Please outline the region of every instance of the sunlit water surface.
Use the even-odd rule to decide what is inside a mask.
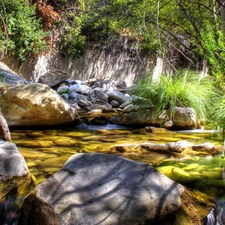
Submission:
[[[37,184],[45,180],[61,168],[67,159],[72,155],[78,153],[88,153],[95,152],[119,154],[128,158],[144,162],[154,166],[160,171],[172,179],[184,185],[198,190],[215,197],[220,205],[225,207],[225,175],[223,161],[220,155],[203,157],[197,156],[186,156],[181,158],[171,157],[153,158],[151,153],[147,154],[127,153],[117,153],[112,150],[114,145],[123,144],[139,144],[144,142],[157,143],[162,143],[175,142],[181,140],[185,140],[196,144],[200,144],[206,142],[210,142],[218,146],[223,146],[223,138],[221,134],[216,132],[201,132],[197,131],[187,132],[173,132],[149,133],[139,132],[138,129],[108,124],[104,126],[91,125],[71,126],[67,126],[58,128],[20,129],[11,129],[11,133],[12,139],[24,157],[31,173],[37,178]]]

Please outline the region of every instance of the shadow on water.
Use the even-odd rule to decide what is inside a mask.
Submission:
[[[132,129],[127,127],[109,124],[103,126],[83,124],[77,127],[67,127],[32,129],[12,129],[11,132],[12,139],[26,160],[30,171],[37,179],[37,183],[40,183],[46,179],[61,168],[65,162],[71,155],[82,152],[89,153],[93,152],[110,153],[111,147],[117,144],[138,143],[148,142],[155,143],[164,143],[173,142],[181,140],[185,140],[197,144],[206,142],[210,142],[218,146],[223,146],[223,138],[217,132],[210,132],[204,133],[197,131],[192,133],[188,131],[184,132],[140,133],[138,129]],[[224,164],[219,155],[212,157],[205,157],[193,156],[182,158],[167,158],[161,161],[156,167],[160,172],[164,173],[160,168],[171,168],[171,171],[175,171],[184,170],[187,176],[179,176],[175,173],[165,174],[172,179],[184,185],[205,193],[210,195],[216,198],[218,203],[223,221],[225,221],[225,195]],[[135,154],[135,159],[152,165],[150,154]],[[118,133],[102,133],[98,134],[96,131],[101,130],[118,131]],[[128,153],[125,157],[129,157]],[[133,159],[132,153],[130,156]]]

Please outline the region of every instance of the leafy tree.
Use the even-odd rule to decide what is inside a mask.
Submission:
[[[42,30],[39,22],[36,18],[35,11],[35,6],[31,6],[28,0],[1,0],[0,3],[1,7],[0,8],[0,52],[7,53],[7,52],[16,56],[22,61],[26,60],[26,56],[33,54],[37,54],[41,51],[45,50],[47,47],[46,43],[43,38],[48,34]]]
[[[114,32],[134,38],[139,42],[139,48],[147,50],[151,54],[157,54],[164,59],[174,69],[185,66],[194,69],[200,69],[204,60],[208,61],[211,73],[216,76],[221,74],[224,70],[223,44],[224,40],[221,30],[221,18],[218,12],[219,8],[217,1],[213,0],[194,1],[184,0],[167,0],[163,1],[143,0],[107,0],[101,1],[97,0],[83,1],[79,0],[82,2],[82,29],[85,35],[90,31],[92,39],[97,36],[96,40],[102,39],[106,40],[109,36],[111,37]]]

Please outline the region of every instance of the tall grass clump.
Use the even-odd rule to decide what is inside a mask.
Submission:
[[[210,118],[214,126],[214,127],[221,128],[223,131],[224,133],[225,127],[225,97],[223,93],[220,97],[215,99],[214,101],[214,105],[211,111],[211,113]]]
[[[166,75],[162,75],[159,82],[152,82],[152,76],[148,76],[139,81],[131,90],[130,94],[134,94],[147,99],[154,105],[155,117],[164,110],[170,109],[172,118],[176,107],[189,107],[193,108],[196,112],[199,119],[206,119],[211,113],[213,102],[218,95],[217,90],[214,86],[213,80],[209,77],[201,78],[199,74],[192,72],[183,72],[181,71],[175,74],[167,76]]]

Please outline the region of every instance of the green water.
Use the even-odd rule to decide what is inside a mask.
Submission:
[[[154,166],[163,173],[172,179],[180,183],[211,195],[217,198],[225,198],[225,177],[224,173],[223,162],[220,155],[203,157],[195,156],[186,156],[182,158],[176,158],[163,155],[155,155],[151,153],[140,154],[133,152],[120,153],[115,151],[114,146],[120,144],[139,144],[144,142],[157,143],[162,143],[175,142],[181,140],[185,140],[197,144],[206,142],[210,142],[218,146],[223,146],[223,137],[217,133],[187,133],[171,132],[149,133],[143,132],[138,129],[133,129],[111,125],[105,126],[84,126],[78,127],[66,126],[62,128],[34,129],[11,129],[11,133],[12,139],[24,157],[31,172],[36,178],[38,183],[42,182],[62,167],[66,160],[72,155],[78,153],[87,153],[94,152],[118,154],[128,158],[144,162]]]

